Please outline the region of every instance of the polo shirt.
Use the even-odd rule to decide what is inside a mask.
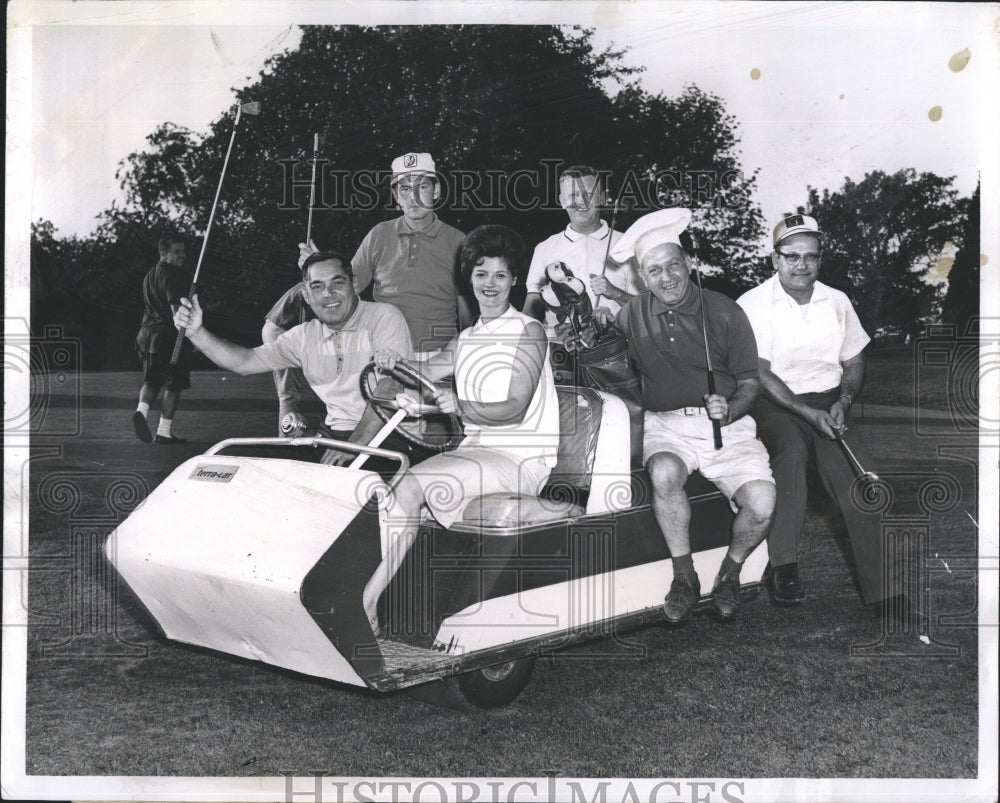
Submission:
[[[592,303],[597,304],[596,298],[590,286],[590,276],[600,275],[604,266],[610,234],[612,248],[623,234],[612,230],[602,219],[600,228],[589,234],[579,233],[569,225],[562,231],[544,240],[535,247],[526,280],[527,293],[540,293],[547,282],[545,267],[554,262],[564,262],[577,278],[582,279]],[[605,278],[616,287],[635,295],[642,291],[636,279],[635,268],[633,262],[619,263],[608,257]],[[608,308],[613,313],[617,313],[621,306],[618,302],[602,296],[600,306]],[[548,310],[546,324],[555,325],[556,321],[555,314]]]
[[[173,265],[162,260],[145,274],[142,286],[144,311],[136,343],[140,351],[151,353],[171,352],[174,347],[177,335],[177,331],[173,324],[173,309],[180,304],[180,299],[189,295],[193,273],[185,268]]]
[[[642,380],[643,408],[656,412],[704,405],[704,395],[708,393],[707,370],[702,322],[702,307],[697,288],[691,282],[677,306],[669,307],[649,292],[634,298],[623,307],[617,317],[617,323],[629,340],[629,354]],[[742,310],[733,300],[707,289],[704,293],[707,320],[708,339],[717,393],[728,398],[736,388],[737,380],[759,377],[759,361],[752,328]]]
[[[359,422],[366,405],[360,391],[359,380],[362,370],[372,361],[376,350],[392,349],[407,357],[411,356],[412,350],[408,327],[401,313],[391,305],[359,300],[357,309],[340,329],[332,329],[317,319],[293,327],[274,340],[253,349],[264,365],[273,370],[300,366],[309,385],[327,407],[326,425],[334,430],[352,430]]]
[[[784,290],[777,273],[760,285],[744,293],[737,302],[744,309],[755,334],[760,358],[768,360],[772,371],[796,394],[818,392],[838,388],[843,374],[842,363],[860,353],[870,341],[849,299],[845,294],[818,281],[814,284],[812,296],[808,304],[800,305]]]
[[[465,236],[462,232],[444,223],[435,215],[433,223],[425,230],[417,232],[409,227],[404,216],[377,224],[365,237],[352,260],[356,289],[359,293],[373,283],[373,300],[393,304],[401,311],[409,327],[414,346],[419,350],[429,350],[446,345],[457,333],[458,308],[457,303],[457,275],[458,253]]]
[[[315,318],[315,314],[303,296],[304,284],[300,282],[293,286],[282,295],[266,315],[265,319],[282,329],[287,330],[299,324]]]

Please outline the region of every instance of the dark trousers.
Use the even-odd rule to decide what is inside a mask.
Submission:
[[[768,450],[776,486],[777,500],[773,525],[767,540],[771,565],[779,565],[797,562],[797,541],[804,528],[807,497],[806,470],[810,460],[814,461],[823,486],[839,507],[845,521],[855,561],[864,602],[871,603],[892,595],[883,588],[883,570],[882,523],[880,513],[863,511],[852,499],[851,490],[856,474],[843,449],[836,441],[826,439],[801,418],[762,398],[754,411],[759,437]],[[839,395],[839,389],[822,393],[801,394],[796,397],[814,409],[828,411]],[[868,467],[871,459],[851,433],[844,438],[863,466]]]

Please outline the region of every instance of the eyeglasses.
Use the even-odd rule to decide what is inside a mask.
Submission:
[[[796,268],[804,261],[807,267],[814,268],[819,265],[821,255],[818,253],[801,254],[794,252],[786,252],[776,249],[775,250],[788,264],[791,268]]]

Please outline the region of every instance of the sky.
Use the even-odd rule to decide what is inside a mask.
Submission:
[[[31,44],[31,219],[50,219],[62,235],[87,235],[95,228],[95,216],[120,194],[114,174],[120,159],[145,146],[144,137],[166,120],[203,132],[234,101],[231,89],[253,81],[269,55],[294,47],[300,37],[295,23],[400,21],[400,8],[412,22],[576,22],[595,27],[597,44],[627,48],[625,63],[646,68],[638,79],[648,91],[677,95],[689,82],[720,96],[740,124],[742,163],[747,172],[758,170],[758,200],[769,223],[807,200],[806,186],[832,190],[875,169],[891,172],[906,167],[956,177],[955,185],[963,196],[973,192],[986,145],[984,131],[990,83],[997,81],[996,60],[983,46],[998,15],[978,4],[873,4],[537,3],[425,3],[401,5],[341,3],[240,4],[206,3],[143,4],[155,13],[131,14],[132,4],[42,2],[30,9],[35,19]]]

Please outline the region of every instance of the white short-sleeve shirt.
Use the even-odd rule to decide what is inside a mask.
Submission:
[[[564,262],[577,278],[582,279],[593,304],[598,304],[589,284],[592,275],[601,275],[608,249],[608,238],[610,234],[612,248],[622,234],[612,230],[602,219],[600,228],[589,234],[578,233],[571,226],[539,243],[534,250],[526,282],[527,293],[540,293],[547,282],[544,268],[552,262]],[[612,285],[633,295],[642,291],[638,284],[633,263],[629,262],[620,264],[609,258],[604,276]],[[620,308],[620,303],[602,296],[600,304],[616,314]],[[549,310],[546,321],[550,326],[556,323],[555,315]]]
[[[301,368],[309,385],[326,406],[325,424],[333,430],[354,430],[367,406],[360,390],[359,378],[366,365],[372,361],[376,350],[392,349],[407,357],[412,354],[410,332],[402,313],[391,304],[359,300],[356,310],[340,329],[332,329],[317,319],[295,326],[272,341],[253,350],[270,370],[293,367]]]
[[[775,275],[758,286],[744,293],[737,302],[744,310],[754,331],[759,357],[770,362],[770,369],[796,394],[819,392],[838,388],[843,374],[842,363],[859,354],[870,341],[849,299],[845,294],[818,281],[814,285],[810,302],[800,306],[781,286],[779,276]]]
[[[534,319],[510,307],[501,316],[489,321],[477,320],[475,324],[461,333],[458,338],[455,359],[455,378],[456,392],[459,399],[485,403],[506,401],[514,373],[519,370],[516,359],[518,341]],[[539,381],[522,421],[516,424],[497,426],[482,426],[465,421],[465,432],[470,436],[462,445],[480,445],[512,453],[522,459],[541,457],[549,467],[555,466],[559,442],[559,407],[547,349]]]

